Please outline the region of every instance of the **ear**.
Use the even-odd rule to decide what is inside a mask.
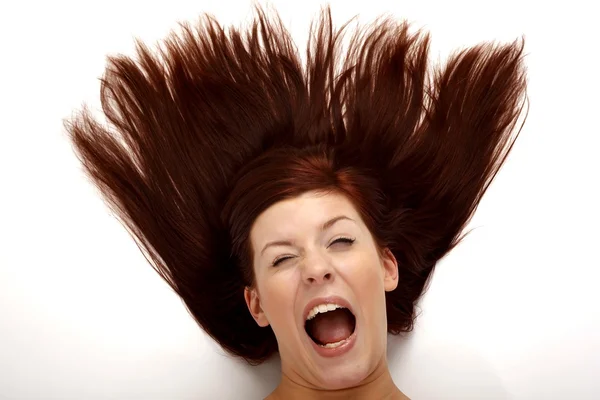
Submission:
[[[396,259],[394,255],[390,249],[386,248],[383,253],[381,261],[384,272],[384,288],[386,292],[392,291],[397,288],[398,282],[398,264]]]
[[[245,300],[248,308],[251,314],[257,323],[261,327],[265,327],[269,325],[269,323],[263,310],[260,303],[260,298],[258,292],[256,288],[245,287],[244,294]]]

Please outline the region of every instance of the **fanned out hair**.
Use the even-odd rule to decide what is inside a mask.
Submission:
[[[247,29],[225,28],[206,13],[193,25],[181,23],[181,34],[170,33],[155,53],[135,38],[137,59],[122,55],[109,57],[101,85],[101,105],[109,124],[101,125],[86,108],[63,123],[88,176],[154,268],[179,295],[199,325],[227,351],[257,365],[278,350],[273,329],[258,327],[247,308],[242,291],[254,281],[249,231],[256,217],[273,203],[313,190],[345,194],[355,205],[380,248],[389,247],[399,262],[399,287],[386,295],[388,331],[395,334],[412,330],[416,304],[436,263],[462,240],[462,232],[521,131],[514,129],[526,102],[526,75],[523,63],[524,39],[508,44],[485,43],[453,53],[444,66],[428,67],[429,34],[409,32],[409,23],[382,19],[354,31],[345,49],[341,46],[348,24],[333,28],[330,9],[325,7],[310,32],[305,65],[276,12],[270,17],[257,5],[256,17]]]

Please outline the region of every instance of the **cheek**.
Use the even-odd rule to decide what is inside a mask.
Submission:
[[[352,286],[358,291],[363,292],[384,291],[383,282],[383,272],[380,265],[377,261],[377,259],[370,256],[363,257],[358,257],[351,261],[345,269],[345,277],[348,281],[352,282]]]
[[[261,287],[261,305],[273,329],[276,331],[281,327],[285,327],[289,325],[289,319],[293,317],[294,296],[296,291],[291,274],[287,274],[283,270],[282,273],[277,273],[263,280]]]
[[[369,320],[376,321],[380,321],[385,315],[385,290],[383,282],[383,270],[377,258],[370,257],[363,257],[352,263],[351,267],[346,269],[345,279],[348,283],[362,308]]]

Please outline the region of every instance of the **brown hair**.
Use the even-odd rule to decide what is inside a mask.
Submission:
[[[275,202],[312,190],[340,192],[354,203],[381,249],[390,248],[400,264],[398,289],[386,294],[388,331],[395,334],[412,330],[416,304],[437,261],[462,240],[460,235],[519,134],[514,129],[526,100],[526,77],[522,59],[524,40],[502,45],[487,42],[453,53],[444,67],[428,68],[429,36],[419,31],[410,35],[408,23],[382,19],[355,31],[344,54],[340,45],[348,24],[334,30],[329,7],[323,10],[316,25],[312,25],[305,68],[277,13],[271,18],[257,5],[257,17],[248,29],[224,28],[210,15],[204,15],[195,26],[181,22],[182,35],[171,34],[155,54],[136,38],[137,60],[123,55],[111,56],[101,83],[101,107],[110,125],[102,126],[86,108],[64,124],[86,172],[156,270],[181,297],[200,326],[224,348],[251,363],[261,363],[278,349],[272,329],[257,327],[244,302],[243,288],[254,283],[248,232],[257,216]]]

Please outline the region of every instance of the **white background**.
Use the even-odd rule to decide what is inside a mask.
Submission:
[[[178,298],[150,267],[131,238],[109,211],[84,176],[63,132],[62,120],[84,103],[99,107],[99,80],[108,54],[133,54],[133,36],[152,44],[177,27],[177,21],[194,21],[202,11],[212,12],[221,22],[239,24],[251,16],[250,1],[192,1],[132,2],[106,0],[100,1],[2,2],[0,12],[0,399],[261,399],[278,383],[278,360],[254,368],[227,357],[195,324]],[[420,307],[422,311],[415,331],[405,338],[389,338],[389,363],[396,384],[412,399],[600,399],[599,222],[599,80],[597,12],[584,2],[460,1],[337,1],[330,1],[338,25],[357,13],[364,24],[383,13],[408,20],[432,33],[432,60],[444,59],[450,50],[486,40],[510,41],[525,33],[529,84],[530,112],[514,150],[483,200],[469,228],[477,227],[459,248],[442,260]],[[310,21],[323,1],[272,1],[303,50]]]

